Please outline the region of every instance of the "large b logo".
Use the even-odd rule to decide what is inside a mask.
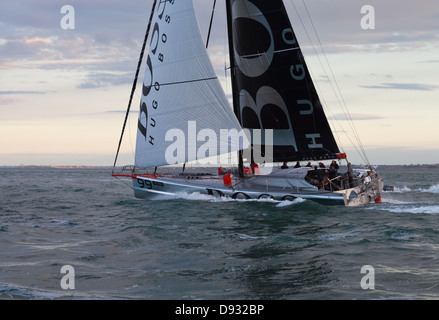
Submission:
[[[297,147],[287,106],[280,92],[274,86],[277,85],[271,82],[272,78],[266,75],[272,65],[275,55],[275,38],[269,22],[260,9],[248,0],[234,1],[232,11],[234,41],[234,54],[237,68],[242,75],[237,81],[239,90],[239,109],[242,127],[252,129],[274,129],[273,133],[274,145],[293,146],[297,152]],[[284,43],[288,46],[295,45],[295,40],[290,37],[289,29],[285,29],[281,35]],[[297,69],[292,71],[296,77],[301,77],[301,70],[299,65]]]
[[[237,65],[242,73],[249,77],[258,77],[267,71],[273,59],[274,53],[274,40],[270,25],[260,10],[254,5],[248,1],[235,1],[232,8],[234,29],[239,31],[234,38],[234,51]],[[258,46],[255,48],[253,39],[248,39],[248,34],[254,34],[258,39]],[[245,32],[248,30],[253,32]]]

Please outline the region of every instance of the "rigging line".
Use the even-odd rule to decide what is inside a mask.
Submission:
[[[214,0],[211,16],[208,32],[208,34],[206,44],[206,49],[208,48],[210,37],[211,31],[214,15],[216,3],[216,0]]]
[[[293,1],[291,0],[291,3],[295,10],[298,18],[307,37],[312,47],[315,54],[318,59],[321,66],[325,74],[329,81],[329,77],[318,54],[313,42],[301,17]],[[317,79],[317,77],[313,76],[313,74],[312,70],[308,68],[310,70],[308,70],[310,74],[310,79],[306,78],[307,83],[309,80],[317,88],[319,92],[322,92],[316,80],[315,82],[311,79]],[[324,106],[328,106],[324,100],[323,95],[319,95],[317,91],[317,93],[320,101],[322,105],[322,107],[325,111],[326,112],[331,111],[326,107]],[[338,135],[338,133],[335,133],[334,139],[336,139],[336,141],[337,145],[341,145],[340,143],[341,141]],[[302,59],[304,63],[306,63],[304,55],[302,55],[301,58]],[[332,85],[331,81],[330,84],[334,92],[335,92],[335,90],[332,86]],[[310,91],[308,86],[308,91],[309,95],[311,95]],[[314,127],[316,127],[315,124]]]
[[[119,142],[114,162],[113,167],[113,174],[117,161],[117,160],[122,142],[124,133],[126,126],[127,120],[129,116],[131,105],[136,87],[140,69],[142,63],[146,45],[147,39],[148,39],[152,21],[154,14],[157,1],[158,0],[154,0],[150,16],[141,51],[135,76],[133,83],[132,89],[125,117]]]
[[[336,122],[340,128],[343,128],[340,122],[340,121],[332,111],[326,106],[328,105],[326,101],[325,100],[324,96],[319,96],[320,101],[321,99],[322,107],[325,106],[325,111],[328,115],[332,117],[332,121]],[[343,145],[342,147],[341,139],[337,130],[334,130],[333,132],[335,136],[333,137],[338,141],[337,143],[340,148],[341,145],[341,150],[344,150]],[[355,149],[357,153],[361,154],[360,150],[356,147],[356,145],[351,138],[350,135],[346,134],[346,136],[349,141]],[[321,90],[319,85],[316,81],[314,84],[321,93]],[[311,78],[316,78],[311,70],[309,70],[310,74],[311,74]],[[342,132],[346,132],[343,129]],[[364,158],[363,161],[365,161]],[[343,152],[345,151],[340,151]]]
[[[227,95],[232,97],[233,96],[231,84],[231,71],[230,74],[230,78],[229,75],[228,70],[230,70],[231,66],[226,66],[228,65],[228,61],[230,61],[229,55],[228,44],[228,38],[227,23],[225,23],[222,29],[223,46],[224,54],[224,75],[225,91]],[[221,7],[222,10],[226,11],[224,7]],[[231,105],[233,111],[233,101]],[[225,12],[222,13],[226,16]]]
[[[329,83],[338,101],[346,116],[349,113],[345,110],[347,109],[346,104],[345,104],[344,108],[339,96],[336,91],[332,82],[323,64],[319,54],[316,49],[304,23],[293,1],[291,1],[292,4],[301,23],[305,33],[312,46],[313,50],[316,55],[321,66],[325,74],[329,81]],[[364,148],[362,153],[359,151],[356,146],[351,139],[351,138],[346,132],[346,136],[357,152],[364,161],[368,162],[364,157]],[[349,123],[355,137],[357,141],[358,145],[361,145],[361,141],[358,141],[359,138],[356,132],[355,127],[353,127],[352,118],[350,122],[348,118],[347,119]],[[319,38],[317,32],[313,24],[315,36],[319,39]],[[324,54],[323,46],[319,40],[319,41],[320,46]],[[312,20],[308,12],[308,16],[312,24]],[[329,67],[330,66],[325,54],[326,61]],[[342,127],[337,118],[336,120],[342,129]],[[334,80],[335,78],[334,74],[333,76]],[[340,88],[339,90],[340,94],[341,94]]]
[[[323,47],[321,42],[310,14],[307,6],[304,0],[302,0],[304,6],[306,11],[309,18],[315,34],[318,41],[323,54],[330,71],[341,99],[343,103],[345,111],[347,115],[351,127],[359,145],[361,149],[362,153],[363,157],[364,156],[363,160],[364,160],[369,164],[370,164],[369,160],[364,149],[364,147],[359,136],[357,131],[353,123],[353,121],[350,113],[348,109],[345,101],[337,81],[330,64],[329,63],[326,53]]]
[[[312,70],[308,68],[309,74],[310,72],[311,81],[314,85],[316,89],[319,99],[326,114],[328,114],[332,117],[338,122],[331,110],[327,108],[327,104],[324,96],[319,94],[319,91],[321,94],[322,90],[318,82],[319,81],[312,81],[312,79],[316,79],[318,78],[314,75]],[[337,130],[333,130],[334,138],[335,139],[338,146],[343,150],[342,144]],[[312,45],[313,45],[311,40],[307,32],[303,22],[300,17],[294,3],[292,3],[304,30],[308,37],[308,38]],[[302,55],[303,62],[305,62],[305,57]]]
[[[129,129],[130,144],[131,148],[132,159],[135,159],[135,149],[134,145],[135,143],[135,139],[133,139],[133,135],[132,130],[133,127],[131,123],[132,117],[129,117],[128,119],[130,131]],[[138,91],[135,92],[137,99],[138,97],[139,102],[141,102],[141,97],[138,92]],[[132,111],[129,112],[132,113]],[[136,133],[137,132],[133,133],[136,134]],[[137,125],[136,128],[137,130]]]
[[[131,185],[130,185],[123,180],[116,176],[113,176],[121,182],[121,183],[125,184],[125,185],[133,190],[134,190],[134,187]]]
[[[133,134],[131,128],[132,130],[132,123],[131,125],[132,117],[129,116],[127,122],[128,120],[128,125],[129,131],[128,136],[129,134],[129,139],[131,150],[132,159],[135,159],[135,150],[133,141],[134,141],[132,134]],[[141,96],[139,95],[137,90],[136,90],[135,94],[139,101],[141,102]],[[132,112],[134,111],[130,111],[130,115]]]

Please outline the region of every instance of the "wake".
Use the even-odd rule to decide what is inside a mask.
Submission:
[[[151,199],[154,200],[164,200],[179,199],[193,201],[204,201],[216,203],[235,202],[246,203],[250,202],[265,203],[271,203],[276,204],[276,207],[280,208],[294,205],[307,201],[301,198],[297,198],[291,201],[289,200],[285,200],[281,201],[268,198],[256,199],[233,199],[229,197],[217,197],[212,195],[204,194],[196,192],[195,193],[179,192],[174,196],[170,196],[158,195]]]
[[[394,191],[388,192],[390,193],[394,192],[395,193],[416,192],[421,192],[428,193],[439,194],[439,184],[435,184],[427,188],[411,188],[406,186],[400,187],[395,187]]]

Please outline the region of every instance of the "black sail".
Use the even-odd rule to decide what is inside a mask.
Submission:
[[[234,111],[244,129],[273,129],[273,162],[290,161],[336,159],[339,150],[324,112],[284,6],[282,0],[226,0],[227,10],[234,104]],[[264,149],[264,138],[260,147]]]

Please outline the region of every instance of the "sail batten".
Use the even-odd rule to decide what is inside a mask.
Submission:
[[[219,78],[217,77],[211,77],[209,78],[193,79],[181,81],[172,82],[168,83],[161,83],[160,86],[165,86],[176,85],[188,83],[203,81],[213,80],[217,80]]]

